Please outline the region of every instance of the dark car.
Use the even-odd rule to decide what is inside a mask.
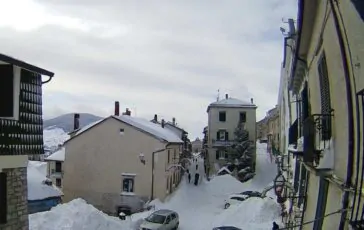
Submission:
[[[261,197],[262,195],[263,194],[257,191],[245,191],[240,193],[242,195],[246,195],[250,197]]]
[[[242,229],[232,226],[220,226],[222,227],[216,227],[212,229],[214,230],[242,230]]]

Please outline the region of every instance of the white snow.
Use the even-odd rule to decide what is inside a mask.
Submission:
[[[113,116],[113,117],[133,126],[151,134],[157,136],[157,137],[172,143],[183,143],[183,142],[180,137],[179,137],[172,131],[168,129],[164,128],[163,128],[159,125],[142,118],[134,117],[126,115],[122,115],[124,116]]]
[[[104,118],[91,123],[83,127],[77,131],[74,135],[75,136],[79,135],[84,132],[98,124],[105,120],[109,118],[109,117],[105,118]]]
[[[222,173],[220,172],[225,171],[229,173],[230,175],[232,173],[228,168],[224,166],[225,167],[220,168],[217,172],[217,174]]]
[[[30,161],[28,163],[27,171],[28,193],[28,200],[41,200],[47,198],[54,197],[58,197],[63,195],[61,191],[53,185],[47,185],[43,183],[47,178],[46,177],[46,171],[47,163],[44,162]]]
[[[65,148],[63,147],[61,148],[57,151],[55,152],[45,159],[45,160],[52,161],[62,161],[62,163],[65,159]]]
[[[223,106],[232,107],[255,107],[257,106],[251,103],[252,102],[243,101],[239,99],[233,98],[229,98],[227,99],[219,100],[219,101],[211,103],[209,106],[214,106],[225,107]]]
[[[84,200],[80,199],[76,199],[68,203],[56,206],[49,211],[29,215],[29,220],[30,230],[127,230],[132,229],[129,227],[129,223],[121,221],[120,219],[115,217],[111,217],[103,213],[95,208],[91,205],[87,204]]]
[[[62,145],[65,141],[69,139],[69,136],[63,129],[59,128],[50,128],[43,130],[43,135],[44,143],[45,147],[51,150],[55,149],[60,145]]]
[[[184,176],[177,190],[166,199],[164,203],[157,200],[150,202],[149,205],[154,205],[156,210],[163,208],[171,209],[177,212],[180,218],[180,225],[179,230],[210,230],[214,227],[225,225],[231,225],[245,229],[271,229],[274,220],[282,227],[279,215],[281,210],[279,205],[272,199],[250,198],[234,206],[224,209],[224,202],[230,195],[248,190],[255,191],[261,191],[271,183],[276,174],[276,167],[274,163],[270,163],[269,156],[266,152],[266,145],[257,143],[257,157],[256,176],[248,182],[242,183],[229,175],[218,176],[209,181],[202,179],[200,184],[196,186],[193,183],[189,184]],[[125,220],[120,220],[116,218],[107,216],[86,203],[80,199],[76,199],[66,204],[58,206],[47,212],[30,215],[30,230],[70,230],[103,229],[108,230],[115,229],[121,229],[126,230],[137,229],[143,219],[155,210],[135,214]],[[192,160],[190,168],[192,174],[197,172],[196,165],[197,163],[199,174],[203,172],[203,158],[196,158],[198,161]]]

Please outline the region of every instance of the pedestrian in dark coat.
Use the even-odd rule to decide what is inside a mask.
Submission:
[[[192,174],[188,173],[188,183],[190,183],[191,179],[191,175]]]
[[[273,222],[273,226],[272,230],[279,230],[279,225],[275,222]]]
[[[199,174],[197,173],[195,174],[195,178],[194,185],[197,186],[198,184],[199,178]]]

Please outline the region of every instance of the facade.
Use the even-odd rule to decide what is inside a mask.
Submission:
[[[364,155],[363,142],[364,74],[360,65],[364,58],[363,44],[364,30],[363,2],[344,0],[339,2],[331,0],[320,1],[306,0],[300,0],[297,27],[297,31],[288,35],[285,39],[285,56],[282,74],[283,82],[288,84],[288,92],[283,85],[281,91],[286,93],[285,98],[290,100],[284,103],[281,96],[281,105],[286,103],[284,115],[286,127],[281,124],[281,133],[285,129],[286,140],[280,144],[289,150],[282,156],[288,160],[280,162],[280,166],[288,166],[294,163],[293,185],[285,187],[289,207],[285,222],[287,226],[298,226],[297,229],[362,229],[364,221],[362,212],[364,208],[363,197],[363,186],[361,174],[364,166],[363,159]]]
[[[52,183],[60,189],[62,189],[64,170],[64,166],[65,152],[65,148],[62,146],[56,151],[45,159],[47,163],[47,176],[52,182]]]
[[[209,173],[216,173],[226,162],[227,152],[227,148],[234,144],[234,132],[239,122],[242,122],[249,133],[249,140],[253,141],[253,143],[256,143],[256,110],[257,106],[253,103],[253,98],[250,103],[246,102],[230,97],[226,94],[224,99],[210,104],[207,109],[208,117],[208,149]]]
[[[279,109],[277,105],[276,107],[268,111],[266,118],[267,132],[267,152],[271,154],[276,154],[276,151],[279,151],[279,143],[280,135],[279,120],[280,122]]]
[[[198,138],[195,139],[195,140],[191,142],[192,146],[192,151],[195,153],[200,153],[202,150],[202,141]]]
[[[261,142],[265,142],[267,141],[268,131],[267,121],[267,117],[264,117],[264,118],[257,122],[256,128],[257,130],[257,140],[260,140]]]
[[[121,206],[126,206],[134,211],[147,200],[157,198],[161,200],[174,191],[181,178],[179,163],[179,158],[182,148],[183,142],[179,136],[160,125],[146,120],[128,115],[121,116],[111,116],[84,127],[77,132],[64,144],[65,150],[64,175],[63,186],[64,198],[66,202],[79,197],[84,199],[88,202],[106,213],[115,214]]]
[[[2,54],[0,54],[0,91],[1,98],[7,100],[0,100],[0,229],[28,229],[27,186],[27,171],[28,155],[38,155],[43,154],[43,130],[42,107],[42,85],[50,81],[54,74],[51,72]],[[49,80],[42,82],[42,75],[49,76]]]

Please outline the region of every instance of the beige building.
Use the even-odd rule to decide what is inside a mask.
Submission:
[[[289,104],[295,104],[284,115],[290,126],[286,132],[289,154],[297,156],[294,167],[293,189],[289,189],[287,184],[288,215],[285,219],[286,225],[294,229],[362,229],[364,220],[362,213],[364,205],[362,174],[364,164],[363,159],[364,155],[363,142],[364,73],[360,64],[364,62],[364,40],[363,5],[361,1],[342,0],[338,2],[331,0],[316,1],[312,0],[300,0],[298,17],[297,32],[291,33],[285,39],[285,59],[286,65],[282,72],[288,71],[287,81],[290,92],[286,98],[290,98]],[[292,51],[290,60],[290,50]]]
[[[128,205],[133,211],[142,201],[157,198],[163,201],[166,196],[174,191],[180,180],[179,156],[182,149],[183,141],[174,133],[164,127],[164,122],[159,125],[144,119],[134,117],[130,115],[110,116],[80,129],[64,144],[65,150],[64,175],[63,188],[65,202],[80,197],[106,213],[115,213],[119,205]]]
[[[257,122],[256,126],[257,134],[257,140],[260,140],[262,142],[266,142],[267,140],[268,127],[267,126],[267,117],[264,117],[264,118]]]
[[[268,153],[272,153],[273,148],[274,146],[275,150],[279,151],[280,128],[279,125],[279,109],[277,105],[276,107],[268,111],[266,118],[267,132],[267,149]]]
[[[64,165],[63,167],[65,156],[65,148],[61,147],[51,155],[44,159],[47,163],[47,177],[51,179],[53,184],[57,186],[58,188],[62,189],[62,184],[64,172]]]
[[[197,153],[201,152],[202,150],[202,142],[198,137],[193,141],[191,142],[192,146],[192,152]]]
[[[208,173],[216,173],[226,162],[227,152],[227,148],[234,144],[234,132],[239,123],[242,122],[249,133],[249,138],[255,145],[256,139],[256,110],[257,106],[253,103],[253,98],[250,102],[246,102],[230,97],[226,94],[224,99],[212,103],[207,107],[208,119],[208,156],[209,165]]]

